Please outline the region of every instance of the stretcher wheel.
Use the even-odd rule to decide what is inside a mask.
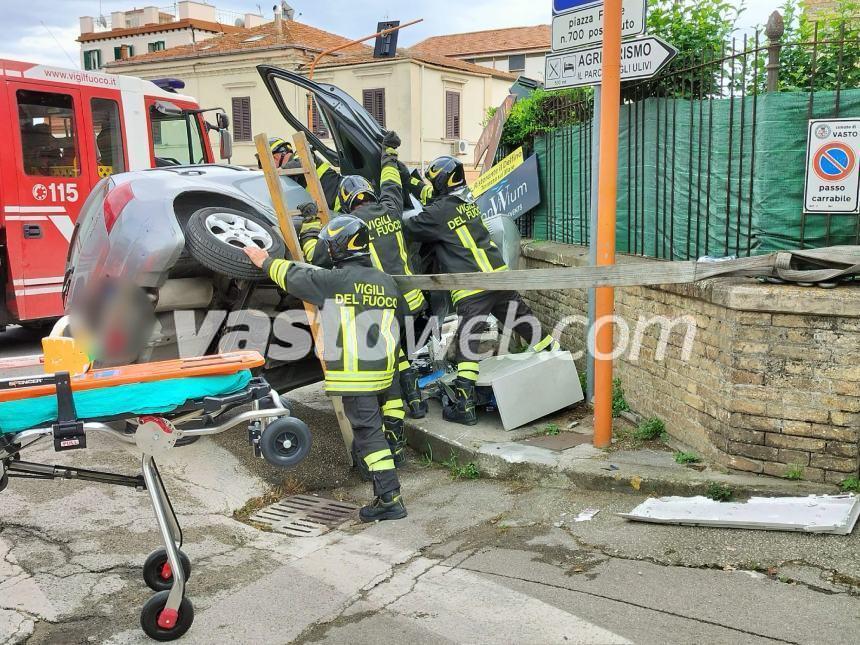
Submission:
[[[145,582],[149,588],[155,591],[160,591],[169,590],[173,583],[173,575],[168,560],[167,554],[165,548],[160,548],[151,553],[147,558],[143,566],[143,577]],[[191,575],[191,563],[185,552],[179,551],[179,556],[186,582]]]
[[[263,430],[259,443],[264,459],[271,465],[283,468],[292,468],[302,461],[310,451],[311,443],[311,432],[303,421],[294,417],[283,417],[273,421]]]
[[[160,591],[150,598],[143,607],[140,620],[141,628],[150,638],[162,642],[176,640],[186,633],[190,628],[194,619],[194,612],[192,604],[185,596],[182,600],[176,617],[162,616],[169,596],[169,591]],[[161,618],[162,624],[158,624]],[[161,626],[165,624],[170,626]]]

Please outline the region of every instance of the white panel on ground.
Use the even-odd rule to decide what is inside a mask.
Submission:
[[[571,353],[567,351],[546,351],[542,352],[528,352],[490,357],[481,362],[477,385],[492,387],[504,429],[511,430],[578,402],[584,399],[579,379]]]
[[[811,495],[804,497],[768,498],[754,497],[745,502],[732,503],[715,501],[705,497],[668,497],[648,499],[630,512],[619,514],[626,519],[654,523],[791,531],[845,535],[850,534],[860,514],[860,495]]]

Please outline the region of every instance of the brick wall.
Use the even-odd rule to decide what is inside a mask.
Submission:
[[[689,360],[681,359],[686,325],[674,326],[663,360],[655,359],[660,339],[659,327],[645,327],[639,355],[635,360],[629,349],[616,362],[616,375],[621,379],[627,401],[643,417],[657,416],[665,421],[669,434],[705,455],[733,469],[779,476],[799,469],[807,480],[837,482],[859,472],[858,433],[860,414],[860,284],[831,290],[764,284],[744,278],[718,278],[684,286],[616,288],[616,311],[629,324],[631,337],[640,318],[694,316],[697,329]],[[523,292],[543,324],[552,328],[563,316],[587,314],[587,295],[584,290]],[[549,242],[528,242],[523,245],[523,268],[577,266],[584,262],[585,252],[583,248]],[[585,328],[574,324],[561,333],[562,346],[575,352],[585,350]],[[641,258],[620,257],[618,262],[649,262]]]

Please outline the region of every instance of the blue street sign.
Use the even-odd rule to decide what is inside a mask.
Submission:
[[[602,4],[602,0],[553,0],[553,13],[558,14],[577,8],[598,4]]]

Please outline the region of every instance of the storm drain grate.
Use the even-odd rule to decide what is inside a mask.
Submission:
[[[275,531],[295,537],[314,537],[324,534],[354,516],[358,506],[346,502],[305,495],[294,495],[262,509],[249,517],[253,521],[268,525]]]

